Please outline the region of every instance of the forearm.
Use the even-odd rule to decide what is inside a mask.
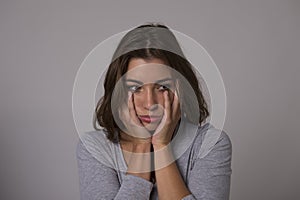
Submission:
[[[154,146],[155,156],[154,158],[155,162],[155,175],[157,184],[159,199],[181,199],[186,196],[192,193],[190,193],[190,192],[186,186],[184,181],[179,171],[176,163],[173,157],[172,151],[170,147],[158,146]]]
[[[151,153],[150,155],[151,144],[149,143],[143,143],[141,144],[131,144],[129,148],[129,152],[128,150],[123,150],[123,153],[128,166],[127,173],[125,174],[127,174],[140,177],[148,181],[150,181],[151,169]]]
[[[127,165],[128,167],[125,178],[124,178],[118,194],[115,199],[149,199],[152,190],[153,184],[150,180],[151,176],[151,156],[150,152],[151,148],[151,143],[147,143],[141,142],[143,143],[131,143],[124,148],[123,151],[124,156],[127,161]]]
[[[125,176],[123,180],[120,188],[117,194],[114,199],[114,200],[133,199],[149,199],[152,190],[153,184],[150,182],[144,179],[139,177],[140,176],[130,175],[129,174]],[[102,198],[105,199],[109,199],[107,198]]]

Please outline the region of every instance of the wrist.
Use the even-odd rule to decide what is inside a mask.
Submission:
[[[175,161],[171,145],[160,145],[156,147],[156,150],[154,147],[154,156],[155,166],[155,170],[158,170],[164,168],[168,166]]]
[[[168,144],[160,143],[155,143],[157,144],[152,144],[153,146],[154,151],[157,151],[165,148],[169,145]]]
[[[132,143],[132,152],[139,153],[146,153],[150,152],[151,148],[151,143]]]

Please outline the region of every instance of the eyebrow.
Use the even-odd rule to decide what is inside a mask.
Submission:
[[[145,84],[144,83],[140,81],[133,79],[126,79],[125,82],[132,82],[137,83],[141,85]],[[173,80],[170,78],[164,78],[166,79],[161,79],[156,81],[155,83],[157,84],[168,81]]]

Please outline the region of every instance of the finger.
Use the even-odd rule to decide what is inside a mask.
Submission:
[[[180,80],[176,79],[175,86],[175,94],[176,94],[179,101],[180,97],[180,93],[179,90],[180,92],[179,87],[179,81]]]
[[[133,94],[130,92],[128,92],[128,97],[129,95],[128,102],[128,106],[130,118],[136,125],[140,125],[141,124],[136,114],[136,113],[133,101]]]
[[[133,102],[133,94],[130,92],[128,92],[128,105],[129,115],[131,120],[135,120],[134,119],[136,115]]]
[[[164,112],[167,120],[170,119],[171,115],[171,104],[170,100],[169,93],[168,91],[164,91],[163,95],[164,97],[164,109],[165,107]]]
[[[177,116],[180,115],[180,104],[178,96],[177,91],[175,91],[174,98],[172,106],[172,116],[175,118],[179,117]]]
[[[130,118],[127,105],[125,104],[124,104],[120,106],[119,111],[119,118],[121,121],[122,122],[118,122],[122,124],[124,129],[122,129],[123,131],[127,133],[130,129],[130,127],[128,126],[130,123]]]
[[[175,89],[175,95],[174,97],[176,101],[175,100],[174,106],[175,104],[174,111],[174,116],[176,116],[176,118],[180,118],[181,113],[180,100],[181,100],[180,93],[179,79],[176,79],[175,86],[176,84]]]
[[[129,112],[133,112],[131,111],[134,110],[134,106],[132,100],[132,96],[133,96],[131,92],[128,92],[128,108]]]

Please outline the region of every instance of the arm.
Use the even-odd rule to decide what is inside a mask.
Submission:
[[[181,199],[187,195],[191,194],[186,186],[184,181],[181,176],[176,163],[173,157],[173,153],[169,144],[171,140],[174,131],[180,117],[180,111],[178,97],[175,92],[173,103],[171,105],[171,100],[167,91],[165,91],[163,95],[164,95],[164,117],[162,121],[161,127],[158,127],[159,132],[155,133],[152,139],[152,142],[155,154],[154,159],[155,170],[155,174],[157,185],[159,199]]]
[[[184,181],[179,171],[176,163],[173,158],[173,154],[172,153],[171,148],[163,146],[154,146],[155,154],[155,165],[156,169],[155,174],[157,184],[159,199],[181,199],[186,196],[190,194],[191,194],[187,187],[186,186]],[[170,164],[168,166],[168,163],[172,163]],[[164,167],[159,167],[162,166]]]
[[[150,181],[151,171],[151,156],[150,151],[151,147],[151,143],[147,142],[146,143],[142,142],[144,143],[131,143],[122,145],[123,147],[123,154],[128,167],[126,174],[128,174],[142,178],[148,181]]]
[[[187,196],[182,200],[192,200],[196,199],[207,200],[229,200],[230,187],[231,165],[231,161],[232,149],[231,142],[228,136],[225,132],[222,132],[220,137],[218,141],[210,152],[203,158],[196,158],[189,173],[188,187],[192,194],[192,195]]]
[[[119,113],[120,117],[125,124],[127,131],[131,133],[129,134],[122,131],[120,133],[121,138],[120,143],[122,147],[123,154],[128,167],[127,174],[140,177],[146,180],[150,181],[151,171],[151,156],[150,152],[151,148],[151,136],[146,129],[142,125],[137,117],[133,101],[133,95],[128,91],[128,109],[122,107]]]
[[[116,170],[105,165],[101,163],[92,156],[87,150],[84,145],[80,142],[77,147],[77,157],[79,174],[80,184],[80,192],[82,200],[109,199],[149,199],[152,188],[152,183],[142,178],[135,176],[130,175],[126,175],[121,185],[119,182],[117,172]]]
[[[186,186],[180,174],[177,166],[175,162],[164,168],[158,167],[158,165],[165,166],[164,163],[171,163],[172,159],[172,151],[167,148],[164,149],[166,150],[158,151],[164,148],[170,141],[170,137],[174,129],[173,122],[177,122],[178,110],[178,99],[176,94],[172,105],[170,105],[170,100],[165,93],[165,114],[166,118],[165,123],[160,132],[153,135],[152,142],[155,153],[155,163],[158,192],[160,199],[179,199],[183,198],[185,200],[197,199],[208,200],[225,200],[229,199],[231,168],[231,143],[229,138],[224,131],[219,138],[218,142],[213,146],[211,151],[203,158],[199,157],[194,158],[192,166],[189,170],[189,177]],[[202,142],[198,142],[198,146],[202,144]]]

